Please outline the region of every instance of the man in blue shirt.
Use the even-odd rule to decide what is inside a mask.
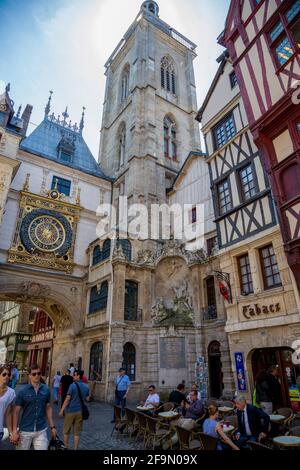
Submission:
[[[122,414],[123,416],[125,412],[126,400],[129,390],[131,383],[129,378],[124,368],[120,368],[119,370],[119,374],[115,380],[115,405],[117,406],[121,406],[122,410]],[[115,421],[115,415],[112,421],[113,424]]]
[[[90,401],[89,391],[89,387],[82,380],[85,371],[75,371],[73,375],[73,379],[74,383],[70,385],[67,395],[60,411],[59,416],[63,417],[65,413],[63,430],[64,438],[64,443],[66,448],[68,448],[69,440],[69,436],[73,427],[74,439],[74,450],[77,450],[79,445],[80,434],[82,430],[83,421],[82,414],[82,404],[78,388],[80,389],[81,395],[83,401]]]
[[[13,421],[13,432],[11,437],[11,441],[16,444],[18,443],[17,450],[29,450],[32,443],[35,450],[48,450],[48,437],[47,435],[48,423],[51,430],[52,438],[56,438],[56,429],[53,422],[52,413],[52,408],[50,404],[50,390],[47,385],[41,383],[41,369],[36,363],[29,368],[29,377],[30,383],[20,390],[16,398]],[[19,432],[17,429],[21,408],[22,410],[22,416],[19,425]]]

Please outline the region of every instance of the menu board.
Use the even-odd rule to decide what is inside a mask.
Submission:
[[[160,368],[165,369],[182,369],[186,368],[185,337],[160,337]]]

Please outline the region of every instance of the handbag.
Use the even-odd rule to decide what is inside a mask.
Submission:
[[[76,382],[75,385],[77,387],[78,393],[80,399],[82,410],[82,418],[83,420],[87,420],[89,417],[89,412],[88,407],[84,404],[80,388],[78,384]]]
[[[66,448],[63,441],[62,441],[57,435],[55,439],[51,439],[49,443],[48,450],[65,450]]]

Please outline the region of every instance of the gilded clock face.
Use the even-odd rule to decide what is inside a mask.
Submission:
[[[24,217],[21,224],[20,233],[21,240],[26,250],[30,253],[37,252],[52,253],[56,256],[64,256],[70,248],[72,243],[72,228],[65,216],[54,211],[43,209],[34,209]]]
[[[47,215],[42,215],[35,218],[31,223],[29,227],[29,236],[31,241],[35,247],[42,251],[48,252],[49,251],[55,251],[60,248],[63,244],[65,240],[65,230],[61,222],[57,219],[51,216]]]

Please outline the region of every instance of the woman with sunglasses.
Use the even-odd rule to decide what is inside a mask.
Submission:
[[[1,449],[1,444],[4,432],[4,425],[6,422],[7,429],[11,435],[13,426],[12,420],[13,402],[16,396],[15,391],[11,388],[7,386],[11,376],[11,372],[9,366],[5,365],[0,365],[0,447]]]

